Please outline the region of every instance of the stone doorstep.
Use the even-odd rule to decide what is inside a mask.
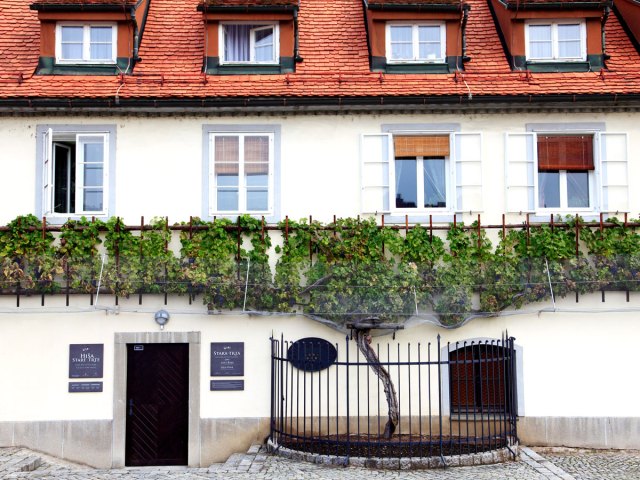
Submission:
[[[9,461],[1,465],[0,466],[0,471],[11,472],[31,472],[35,470],[41,466],[43,462],[41,458],[37,456],[32,455],[28,456],[19,456],[11,458]]]

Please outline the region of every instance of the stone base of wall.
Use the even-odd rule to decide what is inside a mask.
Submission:
[[[559,446],[600,449],[640,449],[640,417],[520,417],[518,423],[518,434],[521,444],[535,446]]]
[[[26,447],[59,458],[100,468],[110,468],[112,464],[112,420],[83,420],[77,421],[0,422],[0,446],[13,446]]]
[[[98,468],[109,468],[113,466],[113,424],[111,420],[86,420],[78,421],[0,422],[0,446],[16,446],[25,447],[63,459],[88,465]],[[640,417],[520,417],[518,423],[518,434],[521,444],[533,446],[559,446],[601,449],[640,449]],[[223,462],[234,453],[246,452],[251,444],[264,442],[269,433],[269,418],[231,418],[227,419],[200,419],[200,445],[189,447],[199,449],[200,466],[205,467],[215,463]]]

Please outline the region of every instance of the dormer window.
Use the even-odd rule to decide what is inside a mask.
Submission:
[[[117,53],[117,29],[115,24],[62,24],[58,23],[56,29],[56,63],[61,64],[115,64]]]
[[[527,60],[532,61],[586,61],[586,34],[584,22],[563,21],[561,22],[531,22],[526,25],[526,52]]]
[[[224,46],[220,60],[220,64],[277,64],[279,60],[278,55],[279,50],[278,25],[274,23],[270,24],[233,24],[223,23],[220,31],[221,39],[220,43]]]
[[[446,44],[446,31],[444,23],[426,24],[417,23],[411,24],[403,24],[389,23],[387,26],[386,39],[387,37],[387,62],[392,63],[415,62],[445,62],[446,54],[445,48]]]

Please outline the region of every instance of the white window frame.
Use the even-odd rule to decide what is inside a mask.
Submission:
[[[410,127],[395,128],[393,126],[384,133],[364,133],[360,135],[361,175],[361,212],[377,214],[388,213],[399,217],[406,215],[413,216],[427,214],[447,214],[461,212],[483,212],[484,198],[482,183],[483,161],[483,141],[482,134],[477,132],[460,132],[457,128],[441,129],[414,129]],[[450,155],[444,159],[448,162],[446,174],[446,207],[421,207],[399,209],[395,207],[395,155],[393,143],[393,135],[408,135],[425,136],[448,135],[450,144]]]
[[[114,64],[117,62],[117,24],[110,22],[61,22],[56,24],[56,43],[55,47],[56,61],[57,64]],[[90,38],[91,27],[111,27],[112,37],[111,59],[91,59],[90,54],[90,47],[91,45]],[[82,42],[83,54],[81,59],[66,59],[62,57],[62,31],[63,27],[83,27],[83,40]]]
[[[401,132],[393,131],[392,138],[390,144],[391,155],[389,173],[390,210],[392,215],[403,215],[414,214],[417,212],[450,212],[454,211],[453,204],[453,199],[454,179],[455,173],[451,159],[451,154],[454,150],[453,137],[450,133],[440,132],[421,133],[413,132]],[[445,187],[446,191],[445,200],[445,207],[424,207],[424,187],[424,171],[423,167],[424,157],[416,157],[417,206],[414,208],[399,208],[395,206],[396,196],[396,180],[395,176],[396,164],[396,159],[394,147],[393,136],[417,136],[421,137],[434,136],[441,136],[446,134],[449,136],[450,152],[449,156],[443,157],[445,161]]]
[[[109,203],[109,160],[110,156],[109,147],[109,133],[99,132],[53,132],[51,128],[44,134],[44,155],[42,163],[43,173],[43,215],[54,217],[64,217],[88,215],[95,216],[106,216]],[[75,179],[75,201],[76,209],[72,212],[54,212],[54,199],[56,190],[53,154],[55,142],[72,141],[76,144],[76,155],[75,162],[76,166]],[[84,180],[84,165],[88,163],[84,161],[82,145],[86,137],[101,137],[103,142],[103,181],[102,185],[103,195],[102,202],[103,208],[99,211],[86,211],[80,208],[83,204],[83,193],[85,189]]]
[[[521,211],[544,215],[556,214],[595,213],[601,212],[606,213],[628,211],[628,203],[629,188],[628,183],[618,182],[616,178],[628,179],[628,142],[626,133],[606,132],[600,130],[584,129],[574,130],[539,130],[523,133],[505,133],[505,145],[506,175],[505,182],[507,187],[506,206],[509,212]],[[561,207],[545,208],[539,206],[539,179],[537,141],[537,135],[581,135],[593,135],[594,170],[589,171],[589,207],[583,208],[567,207],[566,170],[561,170],[560,187]],[[533,205],[526,209],[514,209],[509,202],[509,189],[514,189],[515,195],[523,195],[529,188],[533,188]],[[517,166],[516,164],[530,163],[533,173],[531,180],[533,184],[522,185],[516,184],[510,170]],[[519,151],[514,152],[510,151],[511,139],[516,137],[530,138],[529,154],[524,155]],[[621,139],[622,149],[621,158],[615,157],[609,159],[606,149],[607,140],[616,138]],[[618,199],[614,207],[608,204],[611,203],[609,190],[617,190],[622,200]]]
[[[575,62],[586,61],[586,24],[584,20],[578,20],[569,19],[565,20],[539,20],[527,22],[525,27],[525,53],[527,61],[532,62]],[[558,25],[579,25],[580,29],[580,57],[560,57],[559,50]],[[551,37],[552,57],[536,58],[531,56],[529,26],[543,25],[551,27]]]
[[[280,61],[279,55],[280,51],[279,30],[279,22],[229,21],[231,22],[220,22],[219,27],[219,59],[221,65],[277,65]],[[255,25],[255,28],[250,30],[250,61],[229,61],[225,59],[225,33],[227,25]],[[255,58],[255,33],[266,28],[273,28],[273,60],[265,61],[257,61]]]
[[[209,216],[225,216],[242,214],[259,215],[272,215],[274,211],[274,180],[275,134],[271,132],[235,132],[211,131],[208,138],[209,146],[209,202],[208,209]],[[240,146],[243,146],[243,138],[249,136],[255,136],[268,137],[269,141],[269,168],[267,188],[267,201],[268,205],[266,210],[248,210],[246,202],[248,189],[245,181],[244,168],[244,148],[239,148],[238,197],[238,210],[234,211],[228,210],[219,210],[217,204],[217,186],[215,168],[215,137],[229,137],[231,136],[238,137]]]
[[[446,60],[446,27],[445,22],[387,22],[385,38],[386,40],[386,55],[387,63],[392,64],[400,64],[444,63]],[[440,57],[433,59],[422,59],[418,58],[419,50],[419,27],[424,26],[440,26]],[[391,32],[391,28],[398,26],[412,27],[412,49],[413,59],[392,59]]]

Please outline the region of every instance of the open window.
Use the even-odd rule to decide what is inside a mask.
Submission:
[[[75,217],[88,216],[104,217],[112,213],[114,203],[113,182],[115,163],[114,149],[115,141],[115,126],[37,126],[37,134],[39,139],[37,151],[38,159],[38,208],[36,212],[37,216],[47,216],[53,223]]]

